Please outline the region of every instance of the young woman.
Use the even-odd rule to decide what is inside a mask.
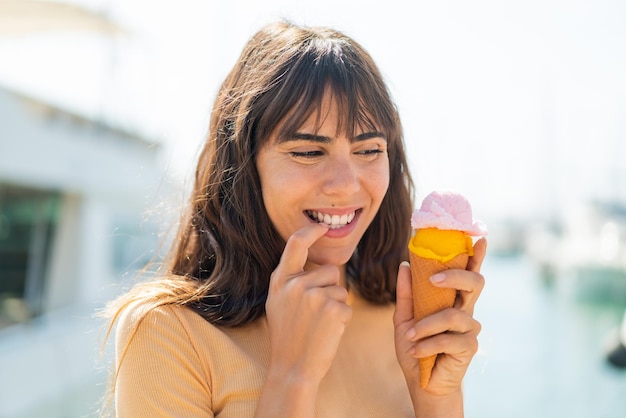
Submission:
[[[208,136],[198,162],[193,192],[165,267],[158,279],[137,285],[110,306],[112,324],[117,324],[116,341],[115,406],[117,417],[458,417],[463,416],[462,379],[477,347],[479,324],[471,315],[484,282],[479,270],[485,251],[485,240],[478,241],[467,270],[451,270],[435,285],[459,289],[456,306],[417,322],[413,320],[410,270],[406,264],[413,190],[397,111],[374,61],[358,43],[338,31],[276,23],[264,28],[251,38],[220,90],[213,109]],[[428,387],[420,390],[417,358],[441,352]]]

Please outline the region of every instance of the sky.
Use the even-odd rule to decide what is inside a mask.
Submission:
[[[104,14],[126,29],[126,34],[113,36],[86,32],[60,31],[0,38],[0,85],[22,91],[76,112],[104,120],[164,144],[164,166],[168,173],[186,181],[193,170],[194,158],[207,129],[210,108],[218,86],[236,60],[246,40],[263,25],[283,17],[300,24],[332,26],[352,36],[369,51],[382,70],[402,116],[410,165],[420,199],[433,189],[456,190],[466,195],[485,219],[542,219],[588,198],[626,200],[626,169],[618,157],[626,154],[626,14],[626,3],[618,0],[436,1],[388,1],[184,0],[72,0],[76,4]]]

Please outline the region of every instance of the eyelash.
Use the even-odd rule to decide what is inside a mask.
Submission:
[[[315,158],[323,155],[323,151],[313,151],[297,152],[293,151],[289,153],[294,157],[299,158]],[[380,154],[384,153],[384,150],[378,149],[370,149],[372,150],[367,150],[356,152],[356,154],[366,156]]]
[[[301,158],[314,158],[322,155],[322,151],[313,151],[297,152],[294,151],[289,153],[294,157]]]
[[[357,154],[366,155],[370,155],[381,154],[385,152],[381,149],[372,149],[370,150],[366,150],[358,152]]]

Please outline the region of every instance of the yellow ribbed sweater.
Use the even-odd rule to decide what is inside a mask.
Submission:
[[[115,401],[117,418],[166,417],[194,418],[205,417],[236,418],[253,417],[269,362],[269,344],[266,318],[262,318],[248,325],[236,328],[225,328],[212,325],[189,308],[177,306],[167,306],[151,310],[137,328],[123,359],[117,380]],[[333,365],[321,384],[317,401],[316,417],[325,418],[367,417],[384,418],[414,417],[405,381],[394,354],[393,305],[379,306],[373,305],[350,293],[349,303],[353,308],[353,316],[343,336]],[[118,364],[142,310],[140,305],[126,311],[118,323],[116,339],[116,353]]]

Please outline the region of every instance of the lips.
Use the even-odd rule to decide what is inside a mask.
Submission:
[[[356,211],[348,212],[350,213],[340,215],[336,214],[330,214],[318,211],[312,210],[306,210],[305,212],[308,217],[312,220],[319,223],[323,223],[329,225],[330,229],[336,229],[344,227],[352,222],[356,215]]]

